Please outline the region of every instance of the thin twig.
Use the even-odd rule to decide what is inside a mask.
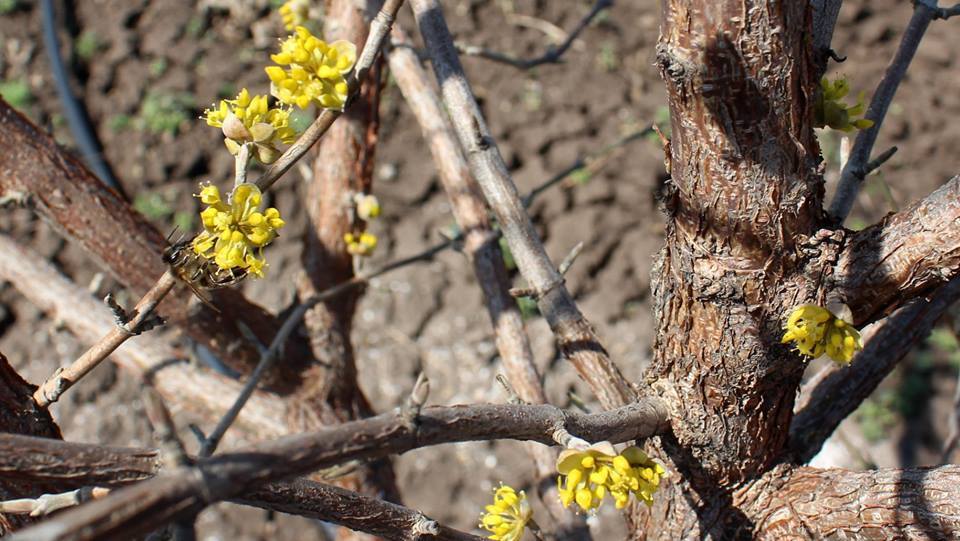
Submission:
[[[858,133],[849,159],[842,171],[836,193],[828,212],[841,224],[850,213],[861,185],[868,172],[867,166],[870,159],[870,155],[891,102],[930,23],[939,13],[935,0],[919,0],[914,3],[914,12],[908,24],[896,53],[874,93],[864,118],[873,121],[873,125]]]
[[[561,353],[571,362],[606,408],[630,402],[636,393],[609,357],[589,323],[579,310],[547,253],[519,197],[515,186],[471,90],[459,60],[439,4],[436,0],[411,0],[418,26],[431,55],[433,69],[441,88],[441,95],[462,146],[468,154],[470,168],[497,218],[504,236],[523,276],[539,295],[539,307],[555,334]]]
[[[811,0],[813,24],[813,49],[817,64],[817,81],[825,73],[828,60],[836,57],[831,48],[832,38],[843,0]]]
[[[44,494],[36,498],[28,498],[0,501],[0,513],[21,514],[28,514],[33,517],[44,516],[56,511],[81,504],[92,499],[101,498],[110,493],[110,489],[101,487],[85,487],[67,492],[55,494]]]
[[[599,13],[613,6],[614,0],[597,0],[589,12],[582,18],[574,29],[568,33],[565,40],[558,46],[549,46],[543,54],[537,57],[525,59],[487,49],[482,47],[468,45],[460,43],[455,44],[457,51],[466,56],[475,56],[512,66],[516,68],[526,70],[543,64],[554,63],[560,63],[563,55],[573,44],[579,35],[592,21]]]
[[[169,270],[164,273],[151,290],[146,293],[135,306],[133,315],[127,322],[119,323],[105,336],[90,348],[67,368],[59,369],[42,384],[35,392],[34,399],[39,407],[44,408],[56,401],[68,389],[99,364],[126,340],[142,332],[145,324],[149,324],[154,316],[153,312],[161,301],[177,282],[176,276]]]
[[[892,157],[898,151],[898,147],[893,146],[886,151],[882,153],[874,159],[867,163],[864,169],[864,176],[868,175],[877,169]]]
[[[34,527],[24,529],[11,537],[12,541],[42,541],[58,539],[88,540],[106,538],[129,538],[176,520],[194,515],[211,503],[240,496],[254,487],[273,481],[341,464],[350,460],[379,458],[425,446],[464,441],[511,439],[537,441],[549,445],[553,443],[553,434],[560,427],[586,440],[618,442],[645,438],[668,429],[667,405],[660,398],[648,398],[621,408],[588,415],[564,410],[548,405],[483,405],[423,408],[413,422],[400,411],[268,441],[240,450],[200,460],[191,468],[180,468],[150,480],[115,492],[105,498],[63,513]],[[24,437],[0,434],[0,441]]]
[[[398,12],[404,0],[386,0],[371,25],[367,40],[352,72],[347,76],[348,90],[347,106],[359,90],[361,82],[372,67],[377,54],[385,41]],[[272,164],[260,176],[254,183],[265,192],[275,182],[307,152],[326,132],[343,111],[325,109],[296,141]]]
[[[234,403],[219,421],[213,431],[205,438],[199,454],[202,457],[209,457],[214,453],[223,437],[256,389],[262,376],[279,356],[288,336],[297,328],[307,311],[317,304],[335,297],[349,290],[364,284],[375,278],[393,270],[418,262],[430,260],[438,253],[452,246],[458,239],[453,239],[436,244],[417,254],[391,262],[377,269],[361,274],[307,298],[289,314],[266,350],[262,355],[255,369],[246,382]]]
[[[947,19],[953,16],[960,15],[960,3],[959,3],[949,8],[937,8],[936,13],[934,19]]]

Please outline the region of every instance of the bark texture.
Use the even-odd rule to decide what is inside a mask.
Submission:
[[[39,408],[34,403],[32,395],[37,388],[21,378],[1,353],[0,356],[0,432],[59,439],[62,437],[59,428],[52,419],[48,410]],[[47,489],[55,487],[53,483],[40,483],[19,478],[14,470],[11,475],[0,475],[0,501],[36,495]],[[21,515],[0,514],[0,537],[35,520]]]
[[[756,510],[756,539],[774,541],[795,539],[938,540],[955,539],[960,528],[960,501],[956,497],[956,489],[960,480],[960,466],[951,465],[937,468],[888,469],[860,472],[838,469],[799,468],[789,473],[785,481],[778,481],[761,492],[765,496],[750,503]]]
[[[663,3],[657,59],[668,91],[672,133],[669,161],[672,171],[662,202],[666,212],[666,245],[652,271],[657,340],[647,381],[673,405],[673,434],[659,439],[657,454],[666,459],[677,480],[661,494],[636,535],[659,539],[681,539],[727,535],[747,519],[733,508],[728,490],[765,472],[777,459],[786,442],[795,393],[804,365],[780,343],[783,308],[780,299],[790,295],[789,305],[802,304],[810,293],[797,285],[796,272],[801,268],[803,239],[813,231],[822,213],[822,181],[816,170],[817,147],[812,126],[812,91],[816,83],[809,43],[810,17],[807,2],[672,0]]]

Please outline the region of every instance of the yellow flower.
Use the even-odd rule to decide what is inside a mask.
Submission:
[[[785,327],[786,331],[781,341],[782,343],[795,342],[796,349],[803,355],[816,358],[826,354],[838,364],[849,364],[856,352],[863,348],[861,334],[848,322],[838,317],[825,308],[814,305],[801,305],[794,309],[788,317]]]
[[[276,237],[276,231],[285,225],[277,209],[269,208],[260,213],[261,193],[255,184],[243,183],[235,188],[228,203],[222,200],[218,189],[212,185],[203,186],[198,197],[207,207],[200,214],[204,229],[193,241],[194,252],[208,260],[212,259],[221,270],[237,268],[242,269],[257,277],[263,277],[266,264],[262,254],[263,248]]]
[[[526,498],[524,491],[517,492],[512,487],[502,484],[494,492],[494,503],[485,507],[486,512],[481,515],[479,527],[491,532],[489,539],[497,541],[519,541],[522,536],[527,525],[532,519],[532,510]]]
[[[863,91],[858,95],[857,104],[848,107],[841,99],[846,96],[849,91],[849,84],[845,77],[837,77],[832,83],[826,76],[821,79],[819,91],[815,99],[815,127],[828,127],[847,132],[857,129],[865,129],[874,125],[873,121],[864,118],[856,119],[854,118],[863,114],[865,109]]]
[[[368,221],[379,216],[381,211],[380,205],[378,200],[373,194],[356,194],[354,200],[356,206],[357,216],[363,220]]]
[[[371,256],[377,245],[377,237],[370,232],[364,232],[358,235],[350,233],[344,234],[344,240],[347,246],[347,252],[353,255],[366,256]]]
[[[243,88],[234,100],[221,100],[218,107],[206,110],[203,117],[211,127],[220,127],[225,137],[225,143],[231,154],[236,155],[242,144],[254,144],[255,153],[260,163],[269,164],[276,160],[282,153],[275,146],[279,143],[289,144],[296,139],[296,133],[289,123],[290,110],[281,108],[268,108],[268,96],[260,95],[251,97],[247,89]]]
[[[567,450],[562,452],[558,458],[557,467],[559,474],[558,485],[561,502],[565,508],[574,502],[584,511],[589,511],[599,508],[608,492],[613,499],[616,507],[620,509],[627,505],[631,494],[650,506],[653,501],[653,495],[657,489],[665,472],[661,465],[653,461],[639,447],[631,446],[618,455],[609,442],[601,442],[590,446],[587,450]]]
[[[313,103],[327,109],[342,109],[347,99],[348,86],[345,77],[352,69],[356,61],[356,46],[349,41],[339,40],[329,44],[313,36],[304,26],[297,26],[293,34],[282,42],[280,53],[271,55],[271,59],[280,66],[268,66],[264,69],[271,80],[271,93],[282,102],[304,108]]]
[[[303,25],[308,18],[310,5],[309,0],[291,0],[284,3],[279,9],[280,14],[286,30],[293,31],[296,26]]]

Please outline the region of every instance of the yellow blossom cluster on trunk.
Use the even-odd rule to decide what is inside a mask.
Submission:
[[[861,334],[849,323],[838,317],[825,308],[815,305],[801,305],[794,309],[788,317],[782,343],[794,342],[798,352],[806,356],[816,358],[825,354],[839,364],[849,364],[856,352],[863,348]]]

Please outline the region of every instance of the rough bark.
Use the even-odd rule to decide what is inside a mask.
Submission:
[[[752,492],[764,496],[744,505],[750,509],[757,540],[812,539],[902,540],[933,540],[956,539],[960,528],[960,501],[956,497],[956,489],[960,481],[960,466],[951,465],[937,468],[887,469],[859,472],[837,469],[798,468],[788,473],[784,479],[776,479],[784,472],[772,471],[774,480],[761,491]]]
[[[52,138],[0,99],[0,144],[4,150],[0,155],[0,196],[20,198],[66,238],[81,245],[99,266],[137,294],[145,293],[166,270],[161,258],[162,251],[167,245],[165,238],[118,194],[106,187],[76,159],[60,148]],[[258,350],[239,332],[238,323],[243,322],[262,342],[268,342],[279,327],[279,322],[262,308],[247,301],[238,291],[229,289],[215,291],[214,302],[220,314],[192,300],[193,296],[187,288],[166,298],[159,311],[169,321],[179,326],[187,335],[215,351],[225,363],[242,373],[248,373],[258,361]],[[284,365],[284,370],[270,373],[265,381],[279,390],[289,390],[299,382],[297,363],[309,362],[310,352],[303,340],[295,335],[286,346],[291,362]]]
[[[960,219],[960,176],[956,176],[929,195],[897,213],[888,216],[876,225],[851,235],[838,260],[833,279],[839,298],[850,306],[857,326],[872,321],[888,312],[907,299],[924,295],[946,282],[960,271],[960,230],[956,225]]]
[[[60,439],[61,435],[59,428],[54,422],[47,409],[38,408],[31,397],[36,388],[21,378],[0,352],[0,432]],[[48,483],[37,483],[18,478],[15,474],[11,476],[0,475],[0,500],[6,500],[32,496],[55,485]],[[0,536],[35,521],[26,516],[0,514]]]
[[[822,213],[822,181],[816,170],[817,147],[812,126],[812,90],[816,84],[809,42],[810,14],[807,2],[672,0],[662,3],[658,62],[666,84],[671,114],[670,179],[663,202],[666,213],[666,244],[652,270],[657,342],[647,381],[673,405],[673,436],[660,438],[658,453],[677,474],[657,501],[635,535],[659,539],[681,539],[727,532],[742,518],[730,508],[729,488],[765,472],[777,459],[786,442],[795,392],[804,366],[779,343],[783,310],[780,299],[787,291],[804,301],[809,292],[796,288],[794,273],[800,268],[802,239],[813,231]]]

